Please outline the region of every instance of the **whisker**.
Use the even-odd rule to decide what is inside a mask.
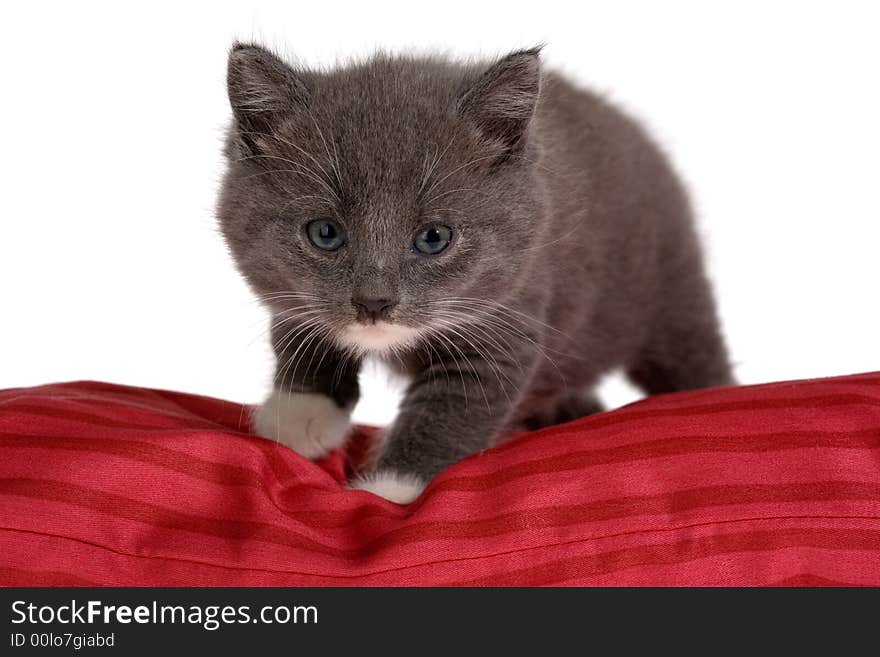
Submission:
[[[246,180],[265,175],[285,173],[297,173],[316,182],[333,195],[337,202],[341,204],[341,199],[331,186],[314,174],[309,173],[308,169],[299,165],[302,168],[296,169],[274,169],[251,174],[237,178],[237,180]]]
[[[265,134],[246,130],[243,134],[266,136],[293,148],[311,160],[319,169],[325,178],[329,178],[325,169],[315,157],[296,144],[287,140],[276,134],[263,135]],[[236,162],[261,157],[278,157],[276,156],[269,156],[257,155],[237,159]],[[285,160],[290,163],[305,166],[291,160],[284,158],[280,158]],[[306,167],[317,177],[321,177],[310,168]]]
[[[457,330],[452,323],[441,319],[440,322],[449,330],[467,343],[476,353],[481,358],[488,364],[509,402],[511,401],[501,377],[504,376],[511,385],[515,387],[513,383],[500,368],[497,361],[487,349],[481,349],[470,340],[468,336],[475,337],[471,334],[462,326],[457,326],[461,331]],[[481,382],[480,383],[481,389],[488,408],[489,404],[486,394]],[[438,321],[436,317],[434,321]]]
[[[452,145],[456,136],[454,132],[448,144],[438,156],[435,149],[435,158],[433,162],[423,178],[423,179],[418,191],[418,196],[421,197],[423,191],[430,178],[433,174],[437,167]]]
[[[252,344],[266,335],[271,333],[282,326],[286,323],[291,322],[304,317],[309,317],[322,314],[325,309],[315,310],[288,309],[278,314],[286,315],[287,313],[296,312],[294,314],[284,317],[270,324],[269,328],[264,328],[258,332],[257,336],[248,343]]]
[[[476,307],[474,303],[458,304],[464,311],[482,316],[486,323],[492,324],[498,329],[525,341],[534,347],[541,356],[555,369],[564,385],[567,389],[567,381],[565,376],[558,364],[547,352],[547,348],[532,337],[528,335],[521,329],[516,328],[511,322],[511,317],[492,313],[485,310],[485,305],[493,303],[487,300],[479,300],[484,304],[482,308]],[[540,323],[540,321],[521,313],[525,317]],[[523,320],[514,315],[513,317],[525,324]],[[439,304],[450,299],[433,302]],[[549,350],[562,355],[566,355],[551,349]],[[501,304],[497,304],[502,307],[507,308]]]
[[[497,351],[505,356],[518,368],[521,373],[525,373],[521,364],[515,356],[512,345],[493,327],[489,323],[484,324],[474,319],[470,314],[461,312],[451,311],[442,311],[441,315],[449,319],[457,320],[460,326],[465,327],[472,331],[479,331],[482,335]],[[499,341],[504,342],[503,346]]]
[[[479,162],[489,159],[494,159],[498,155],[492,154],[473,159],[453,169],[441,178],[433,183],[426,193],[427,196],[440,185],[456,173]],[[430,200],[426,202],[430,204]]]
[[[434,336],[439,338],[445,342],[441,345],[454,362],[459,372],[460,378],[462,385],[462,389],[465,400],[465,410],[467,411],[469,404],[469,402],[464,374],[460,364],[458,360],[448,346],[450,344],[454,344],[439,331],[433,332]]]
[[[298,338],[309,332],[319,325],[319,320],[313,318],[308,320],[301,325],[292,329],[280,341],[286,341],[283,346],[278,349],[278,354],[283,355],[293,343]],[[299,344],[291,355],[286,360],[284,365],[278,368],[275,379],[276,384],[281,376],[281,386],[285,384],[287,373],[292,362],[299,352],[302,347],[304,340],[301,340]],[[288,334],[292,336],[288,339],[286,339]]]
[[[491,196],[485,192],[474,188],[459,188],[455,189],[449,190],[436,194],[425,202],[425,206],[431,209],[436,209],[432,207],[434,202],[446,196],[456,193],[472,192],[491,198]]]
[[[313,372],[312,379],[313,385],[315,384],[317,375],[330,349],[328,348],[321,349],[321,356]],[[324,331],[319,339],[319,344],[324,344],[324,341],[331,337],[333,333],[333,329],[330,327],[325,327]],[[311,359],[307,369],[311,366]]]
[[[522,318],[535,323],[569,340],[574,340],[572,338],[551,325],[527,314],[494,300],[465,297],[450,297],[438,301],[435,303],[454,302],[452,303],[462,302],[471,303],[484,308],[487,304],[491,305],[495,308]]]
[[[333,155],[331,156],[328,144],[320,127],[310,108],[306,110],[313,123],[323,144],[325,152],[331,163],[331,168],[333,169],[337,179],[337,185],[338,183],[341,194],[342,183],[337,166],[338,164],[338,160],[334,163]],[[335,141],[334,143],[334,150],[335,148]]]
[[[562,235],[548,242],[519,249],[513,251],[509,251],[502,256],[490,256],[485,260],[496,260],[502,258],[509,258],[512,253],[525,253],[549,247],[567,239],[581,228],[585,215],[581,215],[581,218],[572,227],[572,228]]]
[[[296,362],[291,373],[291,379],[295,382],[298,369],[301,362],[305,355],[311,351],[313,359],[314,355],[313,346],[317,337],[322,333],[322,325],[314,327],[307,337],[303,340],[302,344],[303,350]],[[308,364],[302,379],[304,381],[308,374]]]

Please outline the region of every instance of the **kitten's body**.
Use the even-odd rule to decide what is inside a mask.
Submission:
[[[221,221],[234,255],[253,287],[263,295],[292,290],[299,300],[317,298],[327,306],[285,314],[293,297],[268,301],[281,325],[273,333],[279,360],[278,389],[257,417],[257,432],[283,441],[313,458],[342,442],[339,430],[310,435],[308,429],[324,422],[340,426],[357,397],[357,365],[363,354],[388,348],[413,381],[377,460],[377,473],[360,484],[397,501],[409,501],[442,467],[486,447],[504,431],[565,421],[598,409],[591,391],[601,373],[622,366],[649,394],[731,383],[732,379],[685,192],[663,155],[634,121],[598,98],[549,73],[540,77],[536,51],[517,52],[492,66],[465,66],[432,59],[379,58],[330,74],[295,73],[258,48],[234,49],[230,65],[230,95],[237,114],[230,144],[231,164],[220,206]],[[327,214],[346,229],[349,242],[331,254],[311,252],[300,222]],[[454,239],[443,253],[428,258],[406,251],[411,235],[425,224],[452,226]],[[350,304],[363,298],[395,301],[385,321],[365,321]]]

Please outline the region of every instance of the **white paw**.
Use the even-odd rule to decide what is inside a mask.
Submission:
[[[364,490],[399,504],[407,504],[417,499],[428,483],[415,475],[398,473],[391,471],[381,471],[370,474],[360,476],[349,485],[349,489]]]
[[[309,459],[321,458],[344,443],[350,429],[349,411],[340,407],[330,398],[322,394],[310,393],[290,393],[276,389],[255,412],[252,418],[253,431],[259,436],[282,443]]]

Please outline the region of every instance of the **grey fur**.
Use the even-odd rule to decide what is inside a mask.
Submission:
[[[536,428],[599,410],[591,391],[601,374],[620,366],[649,394],[733,383],[685,191],[663,154],[635,121],[600,98],[539,67],[538,50],[519,51],[491,64],[457,63],[438,58],[380,55],[326,73],[296,69],[259,46],[236,44],[230,54],[228,83],[234,118],[227,147],[228,169],[219,202],[219,220],[232,253],[251,287],[261,295],[288,292],[313,296],[266,299],[277,324],[272,336],[279,362],[277,383],[282,389],[323,393],[349,408],[357,398],[360,355],[348,352],[335,337],[359,317],[352,298],[395,300],[388,321],[431,331],[420,342],[388,359],[412,378],[400,410],[378,457],[377,468],[428,479],[453,462],[487,447],[504,431],[523,426]],[[349,243],[337,252],[321,252],[306,240],[303,224],[318,217],[332,217],[348,230]],[[438,256],[424,257],[409,250],[414,232],[435,221],[455,230],[452,245]]]

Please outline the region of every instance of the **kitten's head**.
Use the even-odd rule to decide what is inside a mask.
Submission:
[[[229,164],[219,204],[221,227],[242,273],[277,316],[295,315],[341,345],[360,352],[392,350],[416,344],[419,337],[451,329],[489,308],[480,302],[503,300],[527,271],[540,197],[533,166],[537,156],[532,123],[540,85],[538,50],[518,51],[488,66],[456,65],[437,59],[376,56],[365,62],[327,72],[295,69],[261,47],[236,44],[229,58],[228,91],[234,115],[227,150]]]

